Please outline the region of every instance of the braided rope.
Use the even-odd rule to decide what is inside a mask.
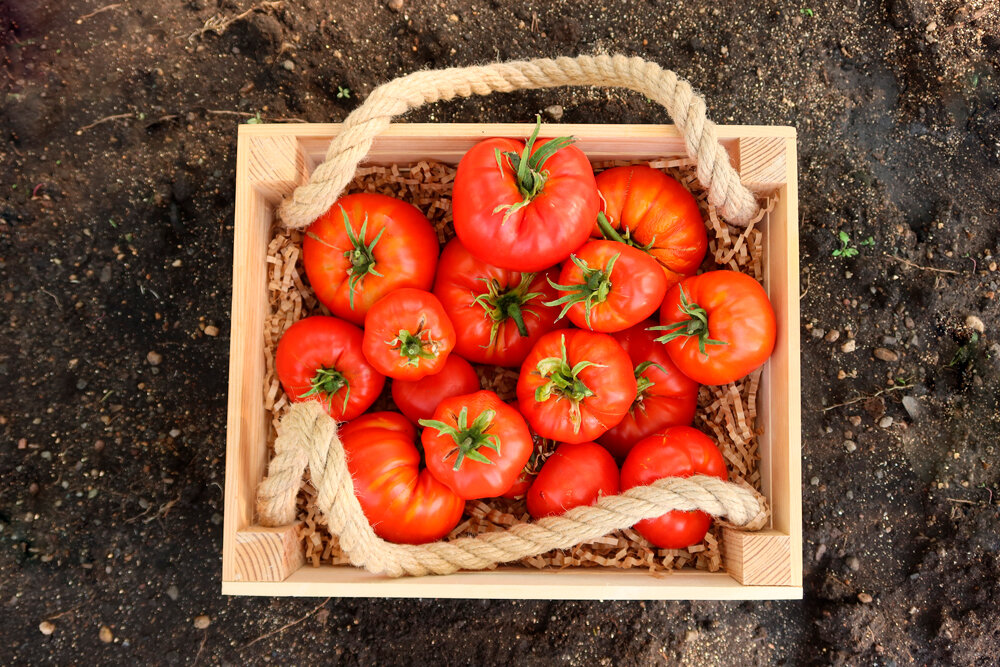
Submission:
[[[688,82],[655,63],[634,57],[600,55],[517,61],[479,66],[415,72],[378,87],[345,119],[340,132],[331,143],[323,163],[314,170],[308,183],[299,186],[281,206],[279,214],[285,225],[292,228],[304,228],[329,209],[352,179],[358,164],[368,153],[375,137],[387,129],[393,117],[424,104],[461,97],[527,89],[574,85],[626,87],[639,92],[665,107],[684,139],[688,155],[697,160],[697,178],[708,191],[708,199],[730,223],[745,227],[759,210],[755,196],[742,185],[725,149],[718,143],[714,123],[707,119],[705,103]]]
[[[395,577],[406,575],[448,574],[460,570],[477,570],[597,539],[616,530],[627,528],[643,519],[656,517],[672,510],[699,510],[728,519],[732,525],[760,524],[764,508],[754,493],[746,488],[708,476],[661,479],[648,486],[632,488],[619,495],[603,497],[593,506],[577,507],[560,516],[543,518],[533,523],[516,525],[504,531],[421,545],[400,545],[381,540],[370,526],[357,499],[336,424],[317,401],[294,404],[281,423],[267,477],[258,490],[258,515],[263,525],[285,525],[295,520],[295,499],[307,461],[318,492],[317,505],[327,519],[331,532],[339,537],[340,548],[353,564],[374,573]]]

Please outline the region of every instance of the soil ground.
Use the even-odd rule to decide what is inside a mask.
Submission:
[[[253,0],[7,0],[0,3],[0,288],[3,320],[0,350],[0,663],[335,663],[560,664],[986,664],[1000,653],[998,501],[1000,262],[1000,16],[993,0],[899,0],[787,4],[649,0],[576,3],[285,0],[252,4]],[[680,72],[706,93],[713,118],[720,123],[795,125],[799,131],[802,283],[805,601],[775,603],[659,603],[238,599],[219,596],[223,467],[236,126],[250,116],[315,122],[341,119],[380,82],[422,68],[603,51],[642,55]],[[409,115],[409,121],[528,121],[554,103],[562,105],[564,122],[667,122],[664,113],[630,92],[579,89],[497,95],[430,107]],[[841,230],[858,254],[834,256]]]

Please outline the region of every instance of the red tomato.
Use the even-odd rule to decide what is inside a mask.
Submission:
[[[609,335],[573,329],[551,332],[541,337],[523,363],[518,380],[517,394],[520,410],[538,436],[565,442],[575,443],[593,440],[621,421],[636,395],[636,382],[629,357],[617,342]]]
[[[669,287],[683,278],[694,274],[700,266],[707,250],[707,234],[698,205],[693,195],[676,180],[654,168],[636,165],[612,168],[598,174],[596,181],[603,200],[603,211],[613,230],[601,229],[601,225],[593,229],[593,235],[614,240],[625,240],[634,245],[645,248],[663,267]],[[612,231],[623,229],[623,233],[619,234]]]
[[[638,385],[636,397],[622,421],[599,439],[599,443],[606,447],[619,461],[623,460],[633,445],[644,438],[662,432],[670,426],[691,425],[696,410],[699,385],[679,371],[670,359],[665,346],[655,341],[656,334],[646,329],[652,325],[652,321],[645,321],[612,336],[630,356]]]
[[[587,157],[565,137],[535,143],[541,120],[527,143],[507,138],[492,138],[481,142],[468,151],[459,163],[453,190],[453,208],[455,231],[469,251],[483,262],[517,271],[540,271],[561,261],[587,240],[599,209],[599,198],[592,167]]]
[[[553,284],[561,296],[545,305],[563,305],[559,318],[568,314],[570,320],[578,327],[607,333],[620,331],[646,319],[659,308],[667,289],[666,279],[655,259],[645,252],[625,244],[611,241],[590,241],[570,255],[570,261],[563,264],[558,284]]]
[[[607,450],[593,442],[559,444],[551,458],[546,461],[527,494],[527,506],[530,513],[536,519],[548,516],[560,515],[575,507],[595,504],[601,496],[616,495],[619,491],[619,470],[614,460]]]
[[[386,195],[365,193],[344,196],[307,228],[303,245],[303,259],[306,272],[317,298],[334,314],[359,325],[364,323],[366,313],[375,302],[395,289],[406,287],[429,290],[432,284],[439,250],[435,231],[425,216],[415,206]]]
[[[687,376],[703,384],[720,385],[740,379],[762,365],[770,356],[775,345],[776,327],[774,312],[765,291],[755,279],[745,274],[728,270],[721,270],[706,273],[686,279],[671,289],[667,294],[660,311],[660,329],[668,332],[656,340],[665,343],[672,361]]]
[[[687,426],[674,426],[662,434],[649,437],[636,444],[629,453],[621,469],[621,486],[623,491],[634,487],[647,485],[665,477],[689,477],[696,474],[714,476],[724,480],[729,479],[724,459],[712,439],[695,429]],[[712,517],[701,511],[689,512],[674,510],[654,519],[648,519],[638,522],[634,527],[643,536],[658,547],[680,549],[699,543],[707,533]]]
[[[540,336],[554,327],[558,308],[543,305],[545,301],[557,298],[558,294],[548,282],[558,276],[558,266],[539,273],[522,273],[496,267],[476,259],[456,237],[445,246],[440,259],[434,290],[459,333],[454,352],[475,363],[503,366],[518,366]]]
[[[320,400],[334,419],[341,421],[353,419],[369,408],[381,393],[386,379],[367,360],[362,352],[363,332],[350,323],[329,316],[311,316],[294,323],[284,334],[278,344],[276,354],[276,373],[290,401]]]
[[[395,543],[419,544],[435,541],[447,535],[458,523],[464,510],[465,502],[430,474],[429,470],[420,468],[420,455],[415,444],[415,427],[399,413],[381,412],[365,415],[343,426],[340,435],[347,457],[348,468],[353,479],[355,493],[369,522],[380,537]]]
[[[421,420],[420,424],[425,427],[421,437],[427,465],[435,477],[464,499],[474,499],[500,496],[510,489],[528,461],[533,450],[533,443],[530,431],[522,416],[491,391],[480,391],[469,395],[447,398],[438,405],[433,420]]]
[[[395,379],[413,381],[441,372],[449,354],[455,345],[456,335],[455,329],[438,299],[430,292],[404,287],[391,293],[374,304],[366,317],[363,344],[364,355],[374,367],[384,374]]]
[[[473,367],[463,359],[453,354],[448,356],[443,368],[439,373],[427,376],[418,381],[394,380],[391,385],[391,391],[394,402],[406,417],[415,423],[422,419],[431,419],[437,406],[445,398],[473,393],[480,389],[480,381]]]
[[[533,434],[534,448],[529,460],[511,488],[500,497],[511,499],[517,499],[525,496],[547,458],[552,455],[556,443],[551,440],[539,437]],[[517,408],[516,401],[511,407]]]

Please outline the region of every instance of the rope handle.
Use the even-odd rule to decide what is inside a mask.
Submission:
[[[316,401],[294,403],[281,422],[267,478],[259,485],[257,501],[258,518],[263,525],[287,525],[296,519],[296,497],[307,465],[318,493],[317,505],[327,520],[330,531],[339,538],[339,547],[353,565],[387,576],[449,574],[459,570],[479,570],[591,541],[617,530],[628,528],[643,519],[656,517],[672,510],[701,510],[718,517],[727,517],[730,524],[753,530],[764,526],[768,517],[765,499],[749,488],[708,476],[661,479],[650,485],[630,489],[619,495],[601,497],[594,506],[576,507],[561,515],[515,525],[507,530],[420,545],[393,544],[378,537],[367,520],[356,496],[336,423]]]
[[[684,139],[687,155],[697,161],[697,178],[708,193],[708,199],[729,222],[745,228],[759,211],[756,197],[743,185],[724,148],[718,142],[714,123],[707,119],[704,99],[694,91],[688,82],[655,63],[636,57],[599,55],[516,61],[486,65],[414,72],[379,86],[344,121],[340,132],[330,144],[323,163],[314,170],[308,182],[300,186],[280,205],[279,216],[288,228],[305,228],[330,208],[353,178],[358,164],[368,153],[376,136],[386,130],[394,117],[425,104],[461,97],[519,90],[573,85],[625,87],[641,93],[665,107]]]

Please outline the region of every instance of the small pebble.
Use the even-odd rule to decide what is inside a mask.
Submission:
[[[172,601],[176,601],[179,596],[179,591],[176,585],[171,585],[166,589],[166,594]]]
[[[105,625],[101,625],[99,632],[99,637],[102,642],[107,643],[111,643],[114,638],[113,634],[109,627]]]
[[[898,341],[896,337],[887,335],[883,337],[882,342],[884,346],[893,346],[898,344]]]
[[[39,485],[35,482],[32,482],[29,486],[29,494],[33,495],[37,495],[40,489]]]
[[[852,500],[853,500],[854,496],[854,494],[852,490],[847,490],[846,495],[847,499]]]
[[[856,350],[856,341],[853,339],[847,341],[841,345],[841,351],[845,353],[849,353]]]
[[[858,558],[854,556],[852,556],[847,559],[847,564],[849,568],[853,571],[858,571],[860,568],[860,562]]]
[[[210,325],[205,327],[204,333],[208,336],[214,337],[219,335],[219,328],[213,325]]]
[[[893,417],[889,416],[884,416],[879,420],[878,425],[882,428],[888,428],[892,426],[893,422]]]
[[[915,323],[913,319],[909,317],[906,317],[904,321],[906,328],[911,329],[915,328]]]
[[[880,347],[875,349],[873,353],[875,357],[883,361],[892,362],[898,361],[899,357],[897,353],[884,347]]]
[[[42,621],[39,625],[39,630],[42,634],[47,636],[52,634],[55,630],[55,625],[48,621]]]
[[[864,604],[868,604],[873,601],[873,597],[867,593],[863,592],[858,594],[858,600]]]
[[[818,486],[820,482],[819,478],[817,476],[813,476],[810,480],[810,484],[813,486]]]
[[[206,615],[198,615],[194,620],[194,627],[198,629],[206,629],[210,626],[211,622],[210,618]]]
[[[844,440],[844,447],[848,453],[852,453],[856,451],[857,447],[856,443],[852,440]]]
[[[211,522],[215,525],[220,525],[223,521],[223,516],[219,513],[213,513],[210,518]]]
[[[832,329],[825,335],[824,340],[831,343],[837,341],[840,336],[840,330]]]
[[[282,62],[282,66],[285,70],[290,71],[294,71],[295,67],[295,63],[292,61],[287,59]]]
[[[171,429],[169,432],[169,436],[173,438],[176,438],[181,435],[181,431],[180,430],[175,428],[176,429]]]
[[[147,362],[152,366],[157,366],[163,361],[163,356],[159,353],[155,351],[149,351],[147,354]]]
[[[103,451],[105,447],[105,442],[102,440],[97,440],[94,444],[94,450],[99,453]]]
[[[989,271],[993,272],[997,271],[998,266],[996,261],[991,261],[988,266],[989,270]]]
[[[911,419],[916,420],[919,416],[921,412],[921,408],[917,399],[912,396],[904,396],[902,399],[902,403],[904,408]]]
[[[560,121],[564,114],[564,108],[560,105],[552,105],[545,108],[546,114],[555,121]]]
[[[971,330],[981,334],[985,333],[985,326],[982,320],[978,317],[974,315],[970,315],[966,317],[965,326]]]
[[[403,0],[388,0],[387,6],[391,10],[395,12],[400,12],[403,8],[404,4]]]
[[[815,327],[810,331],[812,338],[822,338],[825,334],[825,330],[821,328]]]
[[[448,21],[452,23],[458,23],[459,21],[459,16],[456,14],[452,14],[448,16]]]

